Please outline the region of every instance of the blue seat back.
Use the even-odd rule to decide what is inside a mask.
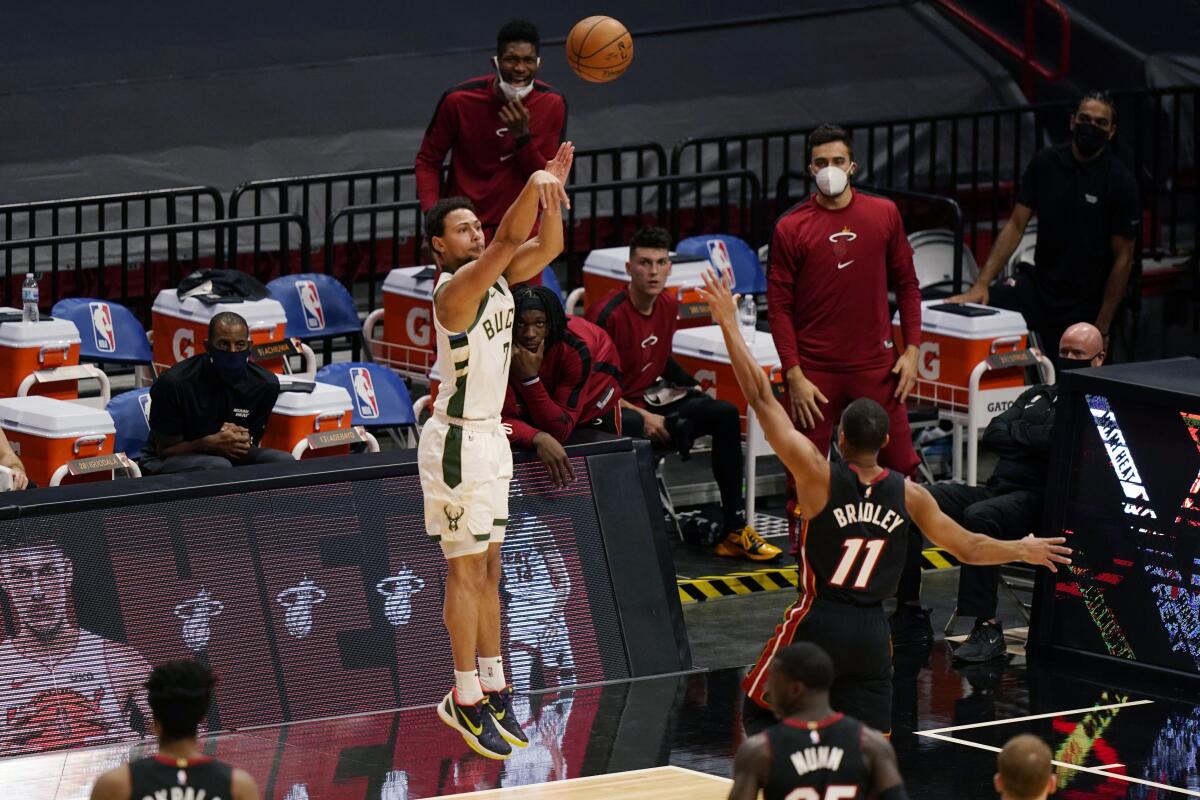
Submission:
[[[113,397],[106,406],[106,410],[113,419],[115,429],[114,448],[117,452],[123,452],[131,458],[136,459],[140,457],[151,435],[149,424],[150,400],[150,387],[125,392]]]
[[[767,291],[766,277],[755,251],[743,239],[722,233],[690,237],[679,242],[675,249],[677,253],[708,258],[713,265],[719,268],[726,256],[732,265],[735,279],[734,292],[744,294],[761,294]]]
[[[543,270],[542,277],[542,285],[552,290],[559,297],[560,302],[564,301],[565,297],[554,271],[551,267],[547,267]]]
[[[339,281],[328,275],[313,273],[280,276],[266,285],[271,297],[283,306],[287,321],[286,336],[305,340],[352,334],[361,332],[361,323],[352,296]]]
[[[152,350],[144,328],[137,318],[126,307],[113,301],[90,298],[69,298],[58,301],[51,309],[52,316],[70,320],[77,327],[81,340],[80,353],[81,359],[87,361],[138,364],[148,364],[152,362]]]
[[[389,427],[415,425],[416,421],[409,393],[403,380],[389,368],[378,364],[363,362],[342,362],[328,365],[318,370],[315,377],[317,381],[344,387],[350,395],[353,404],[352,424],[369,427]]]

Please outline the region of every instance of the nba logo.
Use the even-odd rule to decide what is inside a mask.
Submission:
[[[322,305],[316,284],[310,280],[299,280],[295,285],[298,292],[307,330],[312,331],[324,330],[325,325],[325,319]]]
[[[734,271],[731,257],[724,241],[717,239],[711,239],[706,242],[710,262],[724,281],[731,289],[735,284]]]
[[[372,379],[368,369],[361,367],[355,367],[350,370],[352,383],[355,391],[355,401],[359,416],[365,419],[379,418],[379,406]]]
[[[138,402],[146,422],[147,429],[149,429],[150,425],[151,397],[148,391],[138,397]]]
[[[95,345],[97,350],[104,353],[114,353],[116,348],[115,335],[111,310],[109,304],[102,302],[89,302]]]

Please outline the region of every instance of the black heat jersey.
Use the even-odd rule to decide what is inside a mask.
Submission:
[[[232,780],[233,766],[207,757],[188,759],[177,759],[158,755],[129,762],[132,783],[131,800],[173,800],[180,797],[189,800],[232,800]]]
[[[872,786],[872,776],[862,749],[863,723],[839,713],[821,722],[809,722],[787,719],[767,730],[771,759],[767,783],[763,790],[764,800],[783,800],[801,798],[856,800],[869,797]],[[792,795],[797,789],[809,789],[813,791]]]
[[[843,463],[832,463],[830,467],[830,495],[826,507],[803,527],[801,565],[803,571],[811,571],[816,579],[814,588],[818,597],[864,607],[878,605],[895,594],[905,559],[910,518],[906,508],[904,478],[900,474],[885,470],[872,483],[864,485],[853,468]]]

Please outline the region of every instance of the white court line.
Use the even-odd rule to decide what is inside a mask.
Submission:
[[[1126,765],[1119,763],[1112,764],[1104,765],[1094,768],[1100,770],[1106,770],[1118,768],[1124,768]]]
[[[1155,701],[1149,700],[1139,700],[1096,706],[1017,717],[921,731],[916,731],[917,735],[932,735],[977,728],[1062,716],[1082,714],[1103,710],[1150,704]]]
[[[1200,792],[1155,782],[1127,775],[1123,775],[1107,772],[1100,768],[1081,766],[1055,760],[1053,764],[1065,768],[1150,787],[1173,793],[1196,797],[1200,797]],[[1000,752],[1001,748],[980,743],[926,731],[917,734],[944,741],[967,746],[991,752]]]

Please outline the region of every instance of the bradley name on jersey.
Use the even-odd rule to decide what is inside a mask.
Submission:
[[[839,769],[845,753],[842,748],[827,746],[813,746],[791,753],[790,760],[798,775],[802,776],[810,772],[821,769],[835,771]]]
[[[868,501],[862,501],[857,503],[848,503],[841,507],[832,509],[832,513],[839,527],[844,528],[852,524],[865,524],[870,523],[882,528],[889,533],[893,533],[897,528],[905,522],[905,518],[896,512],[881,505]]]

